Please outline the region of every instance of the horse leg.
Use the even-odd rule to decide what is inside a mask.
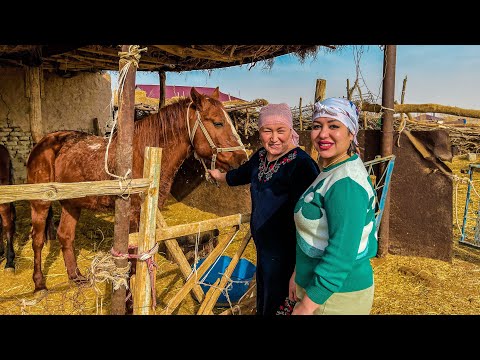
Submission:
[[[0,261],[4,259],[3,258],[5,254],[5,250],[3,240],[3,226],[4,220],[3,222],[1,215],[0,218]],[[5,204],[0,204],[0,215],[4,213],[5,211]]]
[[[74,250],[74,239],[76,226],[81,213],[81,208],[62,203],[62,211],[57,232],[57,236],[61,245],[65,266],[69,280],[82,281],[82,276],[77,266]]]
[[[41,261],[42,251],[45,241],[45,230],[48,213],[51,202],[34,200],[31,203],[32,229],[31,233],[32,239],[32,246],[34,254],[34,264],[33,279],[35,287],[34,292],[46,289],[45,281],[41,267]]]
[[[15,217],[16,219],[15,208],[13,204],[14,203],[10,203],[8,212],[2,220],[5,225],[7,245],[6,262],[5,266],[5,270],[14,270],[15,268],[14,262],[15,256],[13,245],[13,240],[15,232]],[[3,240],[2,243],[3,246]]]

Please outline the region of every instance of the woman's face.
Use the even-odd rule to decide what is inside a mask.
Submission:
[[[284,124],[274,124],[263,126],[259,131],[261,143],[270,155],[272,157],[278,156],[282,154],[287,151],[292,143],[292,131],[289,127]]]
[[[312,125],[311,138],[313,145],[318,152],[320,157],[325,160],[332,159],[347,152],[353,139],[353,135],[343,123],[335,119],[325,117],[315,118]]]

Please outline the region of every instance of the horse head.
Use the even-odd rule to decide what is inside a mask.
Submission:
[[[211,96],[201,95],[193,86],[190,95],[192,101],[187,112],[187,126],[189,130],[190,140],[194,149],[194,154],[196,158],[207,162],[212,169],[216,167],[227,171],[240,165],[248,159],[247,154],[239,136],[236,131],[231,120],[222,104],[219,100],[219,87],[215,89]]]

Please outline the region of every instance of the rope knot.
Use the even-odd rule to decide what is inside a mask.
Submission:
[[[120,57],[120,62],[122,62],[122,64],[128,63],[132,63],[136,68],[138,68],[138,64],[141,57],[140,53],[147,50],[147,48],[146,47],[141,49],[140,50],[139,45],[130,45],[129,48],[128,52],[119,51],[118,54]]]

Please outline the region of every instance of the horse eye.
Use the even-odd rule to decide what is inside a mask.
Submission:
[[[223,125],[223,123],[221,122],[213,122],[214,126],[217,128],[224,126]]]

